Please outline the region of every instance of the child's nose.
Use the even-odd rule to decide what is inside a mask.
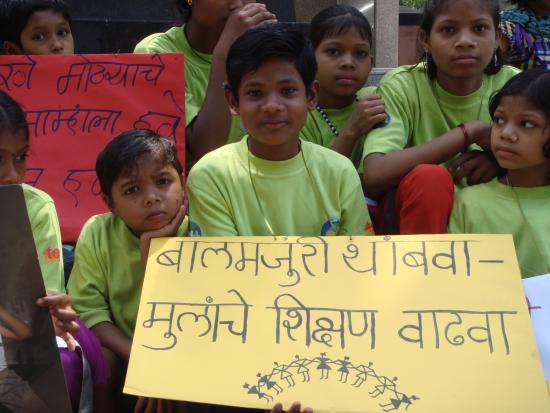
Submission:
[[[343,53],[340,60],[340,66],[343,68],[353,68],[354,66],[354,61],[352,57],[351,53]]]
[[[145,197],[145,204],[148,205],[152,205],[156,203],[160,202],[161,198],[156,192],[152,191],[150,192],[148,192]]]
[[[18,184],[20,183],[20,177],[18,172],[13,163],[9,163],[3,167],[0,171],[0,181],[3,185]]]
[[[501,131],[501,136],[502,138],[511,142],[516,142],[517,140],[517,132],[515,127],[509,123],[505,125],[504,126]]]
[[[53,36],[52,40],[50,44],[50,48],[52,52],[59,52],[63,50],[63,44],[61,40],[57,36]]]
[[[269,112],[275,112],[280,110],[281,108],[281,104],[278,98],[274,96],[268,96],[263,106],[264,111]]]
[[[477,43],[474,39],[471,32],[468,30],[463,30],[459,32],[459,36],[456,43],[456,46],[461,47],[470,47],[475,46],[478,44]]]

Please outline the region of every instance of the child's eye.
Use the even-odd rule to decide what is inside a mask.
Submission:
[[[454,33],[455,30],[454,27],[450,26],[445,26],[441,27],[440,31],[447,34],[451,34]]]
[[[125,189],[123,193],[125,195],[130,195],[136,193],[139,189],[136,184]]]
[[[293,87],[287,87],[283,89],[282,88],[282,92],[283,96],[289,96],[297,92],[297,88]]]
[[[523,120],[521,123],[521,126],[528,129],[530,128],[534,128],[535,126],[535,124],[527,120]]]
[[[487,25],[483,24],[478,25],[474,26],[474,31],[479,32],[483,32],[489,29]]]
[[[252,89],[254,90],[249,90],[245,92],[246,95],[250,97],[256,98],[261,96],[261,91],[256,89]]]
[[[27,159],[28,155],[26,152],[15,157],[15,161],[20,163],[24,163]]]
[[[336,56],[340,55],[340,51],[336,48],[330,48],[326,49],[325,53],[330,56]]]
[[[363,58],[368,57],[370,55],[369,51],[363,50],[359,50],[361,51],[357,51],[356,54],[358,57]]]
[[[171,181],[169,178],[163,177],[165,178],[159,178],[158,180],[158,184],[162,186],[162,185],[166,185],[172,182]]]
[[[65,29],[61,29],[58,33],[59,36],[63,37],[67,37],[70,33],[70,31]]]
[[[502,119],[500,116],[499,116],[494,115],[496,116],[493,117],[493,123],[496,125],[500,125],[504,123],[503,117]]]
[[[31,39],[35,41],[40,41],[44,40],[46,36],[42,33],[37,33],[33,35]]]

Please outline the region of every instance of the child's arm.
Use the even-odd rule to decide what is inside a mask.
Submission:
[[[338,235],[374,235],[370,218],[363,193],[359,176],[351,163],[347,169],[340,182],[341,216],[340,229]]]
[[[365,96],[359,99],[350,117],[346,122],[332,145],[332,149],[347,157],[351,155],[352,151],[357,140],[362,136],[367,133],[377,124],[384,121],[386,117],[384,102],[380,95],[374,94]]]
[[[66,343],[69,350],[73,352],[76,348],[76,342],[72,334],[79,332],[79,327],[76,321],[78,316],[71,306],[71,298],[66,294],[53,291],[47,291],[47,296],[37,299],[37,305],[43,307],[47,307],[49,308],[56,336],[61,337]]]
[[[110,350],[118,356],[122,360],[127,363],[129,361],[131,346],[132,342],[117,326],[110,322],[102,322],[93,326],[91,330],[99,339],[102,346]]]
[[[364,160],[364,182],[367,196],[377,199],[389,190],[397,185],[404,176],[419,164],[439,164],[444,162],[461,151],[466,147],[474,143],[486,144],[490,138],[490,125],[480,121],[474,121],[466,123],[467,136],[458,127],[425,144],[410,147],[385,154],[379,153],[370,153]]]
[[[211,71],[204,101],[198,114],[186,129],[186,145],[195,158],[198,159],[207,153],[227,143],[231,118],[224,96],[223,84],[226,79],[226,60],[229,49],[235,39],[247,30],[262,24],[276,21],[275,15],[269,12],[264,4],[258,3],[248,3],[230,15],[213,53]]]
[[[0,321],[7,327],[0,326],[0,335],[8,339],[17,340],[22,340],[31,337],[32,331],[30,327],[20,319],[16,317],[5,309],[4,307],[0,306]]]

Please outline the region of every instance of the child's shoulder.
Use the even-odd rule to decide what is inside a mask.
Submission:
[[[185,40],[184,33],[181,27],[173,27],[165,32],[151,34],[143,39],[135,46],[134,53],[168,53],[173,52],[175,53],[183,51],[185,47]]]
[[[349,158],[331,149],[315,143],[301,140],[301,147],[307,159],[308,163],[313,163],[313,167],[321,168],[327,173],[331,174],[338,170],[343,171],[350,171],[354,174],[358,174],[353,164]]]
[[[91,216],[86,222],[83,227],[79,238],[97,238],[106,239],[111,237],[116,234],[130,232],[124,223],[119,217],[110,212]]]
[[[457,202],[471,206],[483,205],[495,199],[495,197],[501,197],[506,195],[506,187],[495,178],[489,182],[465,187],[456,192],[455,197]]]
[[[31,206],[42,207],[49,204],[54,204],[54,202],[50,195],[43,191],[39,189],[32,186],[26,184],[22,184],[23,193],[26,201],[27,207]]]
[[[224,145],[204,155],[191,169],[189,176],[190,180],[194,176],[205,173],[212,174],[223,174],[236,162],[241,162],[247,151],[246,136],[240,141]]]

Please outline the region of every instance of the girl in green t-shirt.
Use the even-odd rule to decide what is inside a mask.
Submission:
[[[371,130],[364,144],[364,185],[367,196],[380,201],[378,217],[375,221],[376,232],[409,234],[430,233],[444,233],[452,206],[454,189],[451,172],[458,184],[465,177],[470,185],[492,180],[498,172],[497,165],[486,152],[478,150],[468,151],[470,144],[488,142],[490,129],[489,118],[483,103],[515,73],[511,68],[501,70],[502,62],[497,33],[500,13],[498,0],[430,0],[426,4],[419,32],[419,42],[424,52],[424,61],[413,67],[402,67],[388,73],[380,83],[378,92],[383,96],[389,120],[383,127]],[[442,163],[449,169],[440,168]]]
[[[319,83],[318,103],[315,111],[310,112],[301,134],[303,139],[328,147],[350,158],[356,167],[360,167],[363,142],[369,130],[386,118],[383,101],[380,95],[373,94],[374,88],[364,88],[374,60],[371,55],[372,41],[372,33],[370,25],[365,16],[354,7],[346,5],[335,5],[320,11],[313,19],[310,26],[310,37],[315,53],[318,70],[316,78]]]

